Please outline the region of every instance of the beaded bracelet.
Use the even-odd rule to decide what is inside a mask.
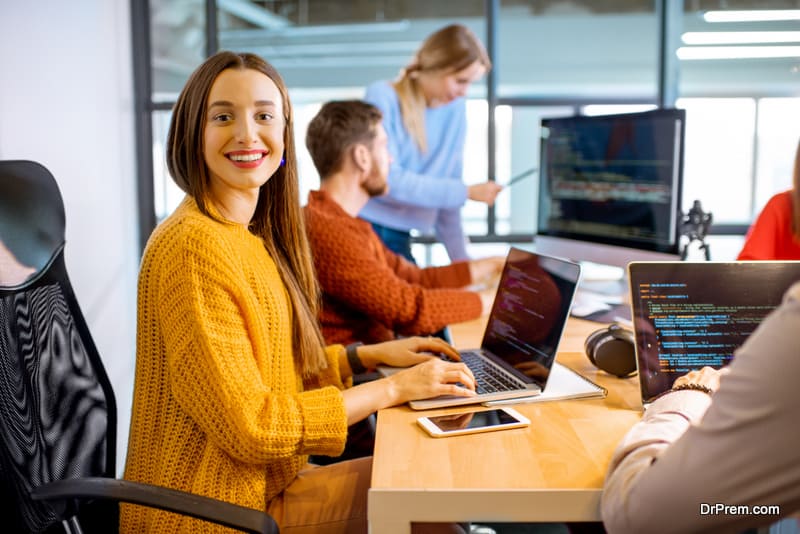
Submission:
[[[356,342],[346,346],[346,354],[349,364],[354,375],[363,374],[367,372],[367,370],[358,356],[357,352],[357,348],[364,343]]]
[[[694,383],[687,383],[676,386],[674,386],[669,390],[672,391],[690,390],[699,391],[711,395],[713,394],[713,390],[706,386],[700,384]]]

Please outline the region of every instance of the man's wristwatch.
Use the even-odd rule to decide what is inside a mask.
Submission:
[[[368,369],[364,366],[357,353],[357,348],[364,344],[360,342],[356,342],[346,346],[346,354],[348,362],[354,375],[366,373]]]

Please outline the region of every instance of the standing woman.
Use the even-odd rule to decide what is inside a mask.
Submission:
[[[467,260],[466,241],[459,210],[468,199],[493,204],[502,187],[494,182],[466,186],[462,180],[464,147],[467,129],[465,96],[470,84],[482,77],[491,67],[486,51],[472,31],[460,24],[445,26],[428,37],[395,82],[377,81],[367,88],[365,99],[379,108],[383,115],[383,124],[389,139],[389,149],[393,162],[390,170],[388,195],[371,199],[358,215],[372,223],[376,231],[390,249],[412,261],[409,231],[414,229],[424,232],[434,231],[436,236],[445,246],[451,261]]]
[[[316,319],[319,293],[300,209],[291,108],[284,83],[275,69],[255,54],[220,52],[204,62],[190,77],[175,106],[167,141],[168,170],[186,195],[180,206],[150,236],[141,265],[138,298],[136,374],[125,478],[170,487],[270,512],[285,534],[366,532],[366,498],[371,472],[371,457],[319,468],[307,465],[309,454],[338,456],[344,447],[348,426],[381,408],[439,394],[473,395],[474,381],[466,366],[419,353],[428,350],[457,358],[457,353],[440,339],[414,338],[346,350],[340,345],[324,347]],[[126,505],[122,507],[121,532],[156,533],[218,532],[227,530],[173,514]],[[381,362],[399,366],[417,365],[388,378],[349,388],[353,367],[373,368]]]

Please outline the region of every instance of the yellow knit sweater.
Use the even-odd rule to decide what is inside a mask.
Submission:
[[[215,220],[202,214],[189,197],[153,233],[144,252],[139,279],[136,374],[125,478],[188,491],[263,510],[268,502],[289,485],[310,454],[339,455],[344,448],[347,426],[338,363],[339,345],[326,348],[330,364],[324,376],[317,377],[314,388],[304,384],[293,362],[291,336],[291,303],[275,265],[261,241],[242,225]],[[229,531],[204,522],[141,507],[122,505],[121,532],[210,532]]]

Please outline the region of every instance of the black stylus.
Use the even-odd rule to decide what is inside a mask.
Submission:
[[[511,178],[503,187],[507,187],[533,174],[538,171],[538,168],[531,168]]]

